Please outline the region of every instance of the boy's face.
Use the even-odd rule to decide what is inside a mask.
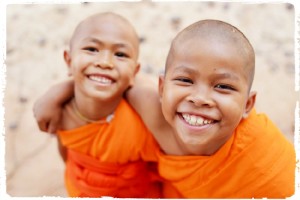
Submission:
[[[222,44],[214,41],[195,39],[199,41],[191,40],[178,44],[176,44],[172,51],[173,52],[167,67],[165,77],[160,79],[160,91],[163,114],[168,122],[173,128],[177,137],[186,147],[190,147],[194,149],[202,149],[201,154],[211,155],[221,147],[230,137],[244,115],[250,111],[255,101],[255,94],[249,95],[249,83],[245,67],[246,63],[233,45]]]
[[[84,22],[76,31],[71,43],[70,51],[64,53],[65,60],[69,67],[69,73],[74,76],[75,88],[86,96],[108,100],[112,98],[120,98],[128,87],[133,83],[134,77],[139,68],[139,64],[137,63],[138,51],[138,41],[128,25],[119,20],[112,17],[106,18],[99,18],[99,17]]]

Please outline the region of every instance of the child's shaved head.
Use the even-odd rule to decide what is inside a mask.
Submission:
[[[254,51],[252,46],[248,40],[240,30],[233,26],[225,22],[220,21],[216,20],[201,20],[189,26],[179,33],[175,38],[172,43],[167,60],[166,65],[166,71],[171,64],[173,59],[172,59],[174,51],[181,46],[187,41],[193,40],[196,44],[198,40],[205,40],[209,42],[217,42],[223,45],[229,45],[235,47],[237,53],[244,59],[245,63],[245,71],[249,81],[250,87],[251,87],[253,80],[255,68],[255,56]]]
[[[100,24],[103,24],[103,22],[109,22],[112,27],[117,27],[121,30],[122,30],[124,34],[126,33],[131,39],[132,44],[136,50],[137,54],[139,51],[139,39],[137,34],[134,28],[128,20],[121,16],[117,14],[109,12],[103,12],[105,13],[101,13],[95,14],[87,18],[79,23],[76,28],[71,38],[70,43],[70,47],[72,50],[72,46],[76,40],[79,35],[87,29],[89,29],[89,26],[94,26],[94,27]]]

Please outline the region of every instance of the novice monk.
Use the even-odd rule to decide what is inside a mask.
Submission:
[[[284,136],[264,114],[257,114],[254,108],[256,93],[251,91],[251,87],[254,75],[255,61],[254,50],[245,36],[238,29],[227,23],[215,20],[203,20],[191,25],[178,34],[172,43],[166,63],[165,75],[159,80],[159,98],[152,84],[144,80],[145,86],[138,83],[128,92],[128,98],[130,102],[138,112],[162,148],[168,155],[158,152],[159,174],[168,181],[164,185],[164,196],[168,197],[211,198],[281,198],[288,197],[294,194],[295,181],[295,151],[293,147]],[[175,144],[171,150],[168,144]],[[146,95],[140,95],[143,91]],[[166,121],[162,121],[163,115]],[[148,107],[143,105],[153,105]]]
[[[173,41],[169,53],[166,64],[165,75],[159,79],[159,96],[153,83],[145,77],[127,92],[128,100],[138,112],[160,145],[162,152],[155,146],[153,150],[157,157],[159,173],[165,180],[163,196],[170,198],[259,198],[265,197],[272,198],[281,198],[288,197],[294,194],[295,152],[292,145],[286,140],[284,136],[265,115],[256,113],[254,108],[256,93],[251,91],[251,87],[254,75],[255,57],[253,48],[245,36],[235,27],[222,21],[212,20],[203,20],[191,25],[179,33]]]
[[[160,197],[159,186],[152,178],[151,168],[142,159],[142,154],[141,150],[146,141],[153,139],[139,117],[123,98],[123,93],[133,84],[135,75],[139,69],[138,59],[139,41],[136,32],[129,22],[122,17],[112,13],[103,13],[90,16],[78,25],[70,41],[70,49],[64,52],[64,58],[70,73],[74,79],[74,96],[64,107],[59,129],[57,133],[62,146],[66,149],[66,166],[65,181],[68,193],[72,197],[94,197],[107,196],[132,198],[143,197]]]

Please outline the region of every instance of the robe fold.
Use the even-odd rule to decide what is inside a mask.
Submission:
[[[163,194],[165,198],[261,198],[265,197],[270,198],[283,198],[293,196],[295,187],[295,175],[296,159],[295,150],[293,146],[268,118],[262,114],[256,114],[254,109],[247,118],[243,120],[236,129],[231,138],[212,156],[177,156],[165,155],[160,152],[158,153],[159,173],[166,181],[164,185]]]
[[[138,115],[134,111],[123,99],[115,111],[113,120],[109,123],[101,124],[93,123],[71,130],[60,130],[58,133],[62,145],[67,148],[67,154],[65,180],[68,193],[72,197],[96,197],[107,196],[133,198],[143,197],[146,198],[157,198],[161,197],[160,185],[156,170],[151,161],[155,161],[155,157],[143,157],[142,149],[145,143],[156,145],[156,143]],[[144,163],[143,159],[149,161]]]

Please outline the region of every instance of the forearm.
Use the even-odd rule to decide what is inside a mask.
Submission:
[[[126,96],[129,103],[136,111],[140,116],[148,128],[153,132],[159,127],[161,122],[163,118],[161,110],[161,107],[159,99],[158,88],[158,78],[151,76],[147,74],[140,74],[136,77],[136,81],[133,87],[128,91]]]
[[[50,98],[52,102],[53,101],[54,104],[62,106],[62,105],[70,100],[74,95],[74,83],[73,79],[67,79],[69,80],[58,83],[54,85],[46,92],[45,96],[48,96],[49,94],[49,100]]]
[[[52,133],[55,133],[60,124],[60,120],[63,107],[64,103],[68,102],[74,95],[74,85],[73,80],[69,79],[68,80],[60,83],[56,84],[49,89],[48,89],[46,93],[41,96],[35,103],[33,109],[34,115],[38,124],[40,130]]]
[[[145,103],[150,102],[151,102],[151,99],[155,99],[159,98],[158,95],[158,89],[157,78],[148,74],[142,73],[140,71],[136,77],[134,86],[127,91],[125,96],[127,100],[136,111],[140,114],[142,114],[141,112],[146,108]]]

